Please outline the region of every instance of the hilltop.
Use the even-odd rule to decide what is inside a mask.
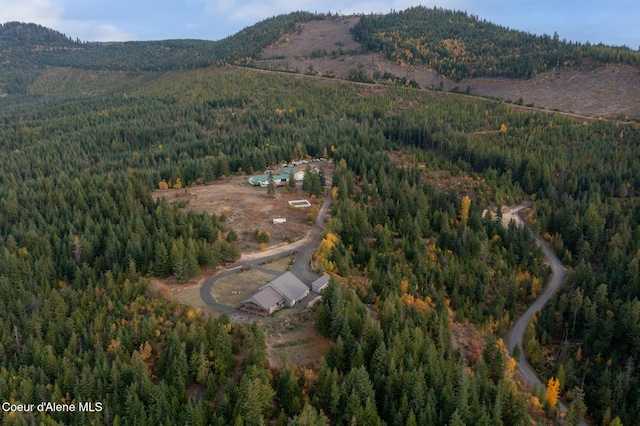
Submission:
[[[379,82],[385,84],[406,84],[412,81],[423,88],[447,91],[456,91],[485,97],[498,98],[517,103],[595,117],[640,117],[640,75],[638,67],[638,53],[602,46],[583,48],[579,56],[552,67],[542,64],[523,73],[479,71],[458,79],[451,75],[456,68],[454,62],[448,71],[415,60],[408,61],[415,56],[395,41],[393,46],[385,46],[378,49],[369,47],[357,41],[355,35],[363,20],[373,18],[352,16],[331,18],[298,24],[296,33],[284,35],[262,52],[252,65],[260,68],[285,70],[338,78]],[[561,46],[565,53],[581,46],[555,41],[549,37],[538,37],[511,30],[501,29],[507,35],[516,35],[523,40],[512,42],[518,51],[517,43],[547,42]],[[598,50],[602,52],[627,52],[631,57],[625,62],[596,54]],[[461,49],[462,43],[441,36],[441,50],[448,43],[452,52],[456,52],[454,45]],[[513,62],[505,48],[496,58],[507,64]],[[393,30],[401,41],[405,35],[401,31]],[[484,22],[484,25],[496,31],[501,28]],[[478,19],[462,15],[472,23]],[[447,29],[454,33],[458,32],[454,25]],[[450,12],[436,11],[444,16]],[[538,45],[536,50],[545,53]],[[417,44],[414,50],[422,50]]]

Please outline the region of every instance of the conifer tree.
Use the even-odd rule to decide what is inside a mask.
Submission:
[[[273,174],[270,173],[269,175],[267,189],[267,195],[270,197],[274,197],[275,195],[275,183],[273,178]]]

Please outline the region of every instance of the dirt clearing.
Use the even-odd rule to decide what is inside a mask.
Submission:
[[[265,335],[267,347],[267,354],[269,363],[272,367],[280,365],[283,358],[287,355],[289,364],[307,367],[317,367],[320,358],[327,353],[331,341],[319,335],[315,329],[316,314],[313,310],[292,308],[278,311],[265,327]]]
[[[153,297],[160,297],[166,300],[180,303],[195,308],[208,315],[218,316],[219,312],[212,310],[205,304],[200,295],[200,288],[206,277],[210,276],[211,272],[207,270],[201,279],[185,283],[178,283],[173,277],[161,279],[155,278],[150,280],[149,285],[148,294]]]
[[[412,159],[412,154],[408,151],[387,151],[387,155],[396,166],[402,168],[411,167],[415,167],[421,170],[423,180],[433,184],[443,191],[450,192],[454,192],[461,198],[466,195],[475,200],[486,202],[486,198],[491,192],[484,179],[478,176],[474,177],[468,174],[462,173],[455,175],[452,174],[451,170],[436,170],[428,168],[425,163],[415,163]]]
[[[238,236],[238,243],[242,253],[261,251],[261,246],[254,231],[267,231],[270,235],[269,242],[264,244],[264,249],[284,244],[302,238],[311,227],[307,223],[307,216],[314,206],[321,207],[322,199],[312,198],[300,188],[302,184],[298,181],[297,188],[278,187],[274,197],[268,197],[266,188],[253,186],[248,183],[249,176],[232,176],[232,177],[209,185],[197,186],[179,189],[157,190],[153,192],[154,200],[165,196],[170,203],[186,203],[184,210],[199,213],[206,212],[224,219],[223,225],[229,230],[234,230]],[[292,208],[287,201],[305,199],[311,203],[312,208]],[[333,165],[317,162],[313,166],[323,168],[329,181]],[[273,223],[276,218],[286,218],[286,223]]]

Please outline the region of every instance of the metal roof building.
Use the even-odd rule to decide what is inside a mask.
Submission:
[[[242,302],[243,306],[243,310],[261,315],[269,315],[284,306],[293,306],[310,293],[310,289],[291,272],[286,272],[261,287],[257,293]]]
[[[324,274],[317,279],[313,282],[311,284],[312,291],[319,293],[325,288],[326,288],[330,280],[330,276],[326,274]]]
[[[281,172],[275,173],[268,173],[260,175],[251,176],[248,181],[251,185],[264,187],[268,186],[269,177],[272,176],[275,184],[280,186],[289,181],[290,173],[293,173],[295,178],[299,180],[297,176],[300,172],[298,169],[285,167]]]
[[[261,290],[269,286],[273,287],[276,291],[284,297],[288,306],[292,306],[299,302],[304,297],[309,294],[309,288],[292,273],[288,271],[261,287]]]
[[[285,305],[285,298],[274,289],[271,287],[265,287],[251,297],[243,301],[243,309],[260,314],[268,315]]]

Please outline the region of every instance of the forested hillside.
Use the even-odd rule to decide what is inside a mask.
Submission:
[[[431,68],[450,79],[458,81],[468,77],[497,77],[528,78],[554,67],[579,66],[587,59],[605,63],[622,63],[640,65],[640,53],[625,47],[612,47],[568,42],[548,35],[539,36],[499,26],[464,12],[422,7],[414,7],[406,10],[382,15],[364,15],[353,29],[354,36],[366,49],[383,52],[391,61],[413,65],[421,64]]]
[[[139,72],[140,71],[163,71],[179,69],[191,69],[229,63],[247,63],[266,47],[285,34],[295,32],[295,23],[315,19],[322,19],[323,15],[315,15],[303,12],[297,12],[271,18],[246,28],[234,35],[218,41],[190,40],[170,40],[158,41],[97,43],[89,41],[72,40],[60,33],[35,24],[13,23],[0,24],[0,52],[4,58],[0,66],[0,90],[10,93],[26,93],[27,88],[46,67],[69,67],[86,70]]]

